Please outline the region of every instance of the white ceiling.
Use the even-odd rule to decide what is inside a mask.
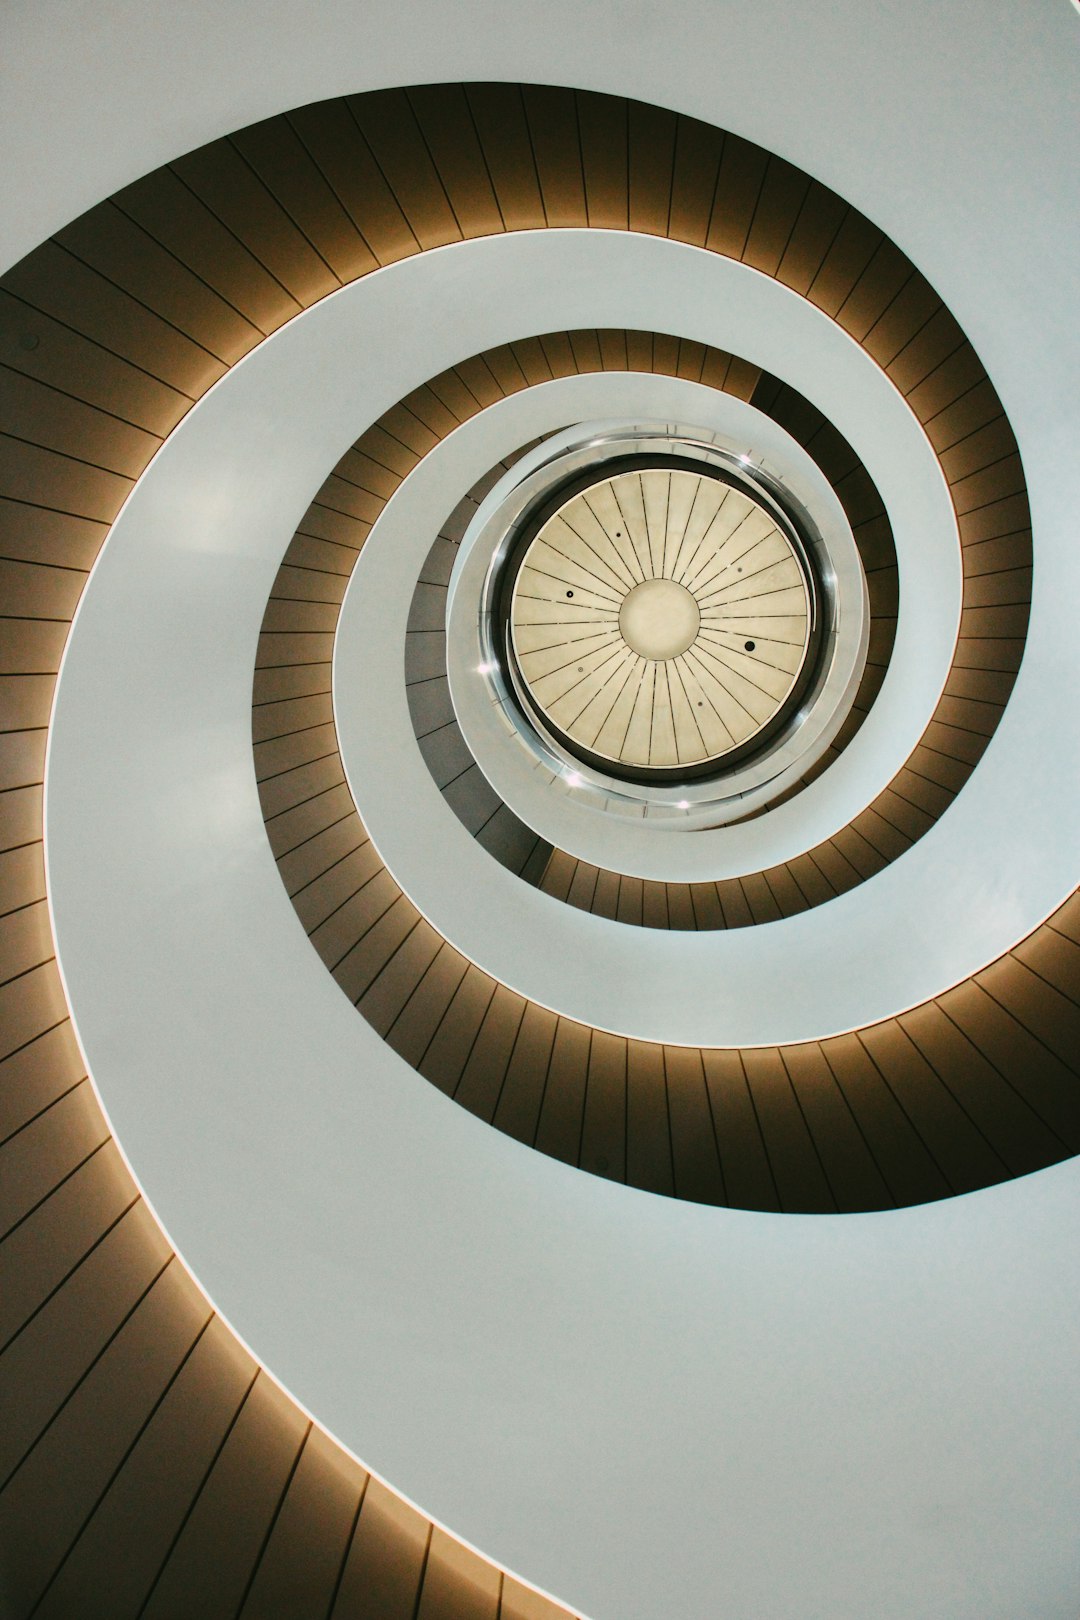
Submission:
[[[490,1553],[605,1620],[712,1619],[1072,1620],[1077,1602],[1077,1250],[1080,1175],[1076,1163],[967,1198],[892,1215],[830,1221],[707,1211],[626,1191],[530,1154],[456,1110],[388,1055],[340,996],[298,933],[295,947],[274,944],[248,1010],[263,1064],[219,1074],[203,1021],[171,1013],[187,1045],[171,1069],[130,1048],[120,999],[101,1006],[92,1057],[108,1103],[113,1077],[122,1138],[195,1269],[270,1365],[392,1481]],[[890,232],[936,284],[974,340],[1008,406],[1027,463],[1036,529],[1036,601],[1056,585],[1037,571],[1042,535],[1064,546],[1080,509],[1077,425],[1080,145],[1074,135],[1080,17],[1062,0],[790,5],[786,0],[505,4],[229,5],[8,1],[3,17],[4,264],[111,190],[191,146],[292,104],[379,84],[472,76],[572,82],[667,103],[755,137],[833,185]],[[249,792],[250,761],[235,760],[214,803],[182,799],[169,813],[189,822],[191,871],[199,865],[209,822]],[[208,1007],[220,999],[212,956],[195,930],[184,948]],[[237,874],[262,906],[275,875],[266,852]],[[205,930],[229,927],[201,890]],[[319,1229],[344,1233],[333,1256],[316,1240]],[[283,1004],[277,971],[296,975]]]

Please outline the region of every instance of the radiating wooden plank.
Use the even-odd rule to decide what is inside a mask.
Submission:
[[[671,238],[704,247],[708,234],[724,139],[722,132],[696,119],[679,116],[676,125],[671,197],[668,231]]]
[[[85,1076],[85,1069],[70,1021],[66,1019],[20,1048],[0,1064],[0,1144],[76,1084]]]
[[[744,1071],[768,1154],[769,1162],[782,1208],[815,1213],[832,1213],[837,1206],[816,1145],[780,1052],[776,1048],[747,1049],[741,1054]]]
[[[617,1180],[626,1180],[627,1144],[627,1044],[626,1039],[594,1030],[589,1051],[587,1076],[579,1162],[582,1169]]]
[[[727,1202],[734,1207],[777,1211],[781,1207],[762,1132],[739,1052],[705,1048],[701,1053],[723,1175]]]
[[[499,1620],[500,1572],[492,1565],[436,1526],[432,1533],[415,1620]]]
[[[367,1614],[383,1620],[416,1620],[417,1605],[432,1528],[429,1522],[372,1476],[366,1486],[360,1516],[348,1552],[343,1574],[330,1620],[349,1620]]]
[[[783,160],[771,155],[767,157],[764,174],[741,254],[743,261],[766,274],[775,275],[783,258],[810,187],[809,177]]]
[[[263,333],[129,215],[110,202],[89,211],[59,233],[56,239],[82,262],[89,265],[223,363],[232,366],[259,341]]]
[[[69,326],[85,337],[191,401],[225,373],[225,365],[106,278],[65,251],[58,243],[49,241],[4,274],[4,287],[31,307]]]
[[[0,1389],[6,1417],[0,1431],[0,1479],[6,1480],[30,1451],[37,1439],[153,1283],[170,1257],[169,1244],[146,1207],[140,1200],[111,1228],[80,1264],[63,1287],[56,1291],[0,1355]]]
[[[231,141],[217,141],[175,161],[171,168],[249,250],[295,301],[298,308],[304,308],[334,290],[341,283]]]
[[[309,1425],[302,1411],[263,1373],[259,1374],[232,1424],[157,1579],[143,1611],[148,1620],[162,1620],[186,1608],[212,1620],[233,1620],[242,1604],[291,1479]]]
[[[274,117],[249,126],[232,137],[237,150],[342,285],[378,267],[378,262],[287,117]]]
[[[591,228],[627,230],[629,221],[628,110],[625,100],[612,96],[583,93],[576,97],[588,224]]]
[[[377,1032],[385,1036],[411,997],[442,947],[442,938],[424,919],[419,919],[399,946],[389,950],[382,965],[358,1003],[365,1018]]]
[[[140,1609],[255,1375],[251,1360],[221,1320],[214,1317],[194,1347],[56,1575],[38,1614],[62,1620],[73,1614],[135,1614]]]
[[[672,184],[677,117],[669,110],[632,100],[627,105],[629,229],[662,236],[668,235],[672,195]]]
[[[899,1021],[889,1020],[860,1032],[862,1043],[921,1137],[931,1146],[936,1160],[953,1189],[964,1190],[991,1184],[1008,1174],[1008,1165],[950,1086],[948,1073],[942,1073],[913,1042]]]
[[[459,228],[466,238],[499,232],[505,229],[464,86],[458,85],[433,85],[408,90],[406,94]]]
[[[522,92],[535,164],[543,201],[546,225],[551,228],[586,226],[588,222],[576,102],[573,91],[554,86],[525,85]]]
[[[952,1190],[930,1150],[870,1058],[857,1035],[851,1034],[820,1042],[820,1049],[871,1151],[892,1196],[899,1204],[913,1204],[948,1196]]]
[[[722,1204],[728,1201],[718,1151],[709,1093],[702,1064],[702,1055],[697,1049],[665,1046],[663,1050],[676,1196],[707,1204]]]
[[[530,1002],[524,1002],[512,1054],[506,1067],[494,1113],[489,1116],[495,1127],[531,1146],[536,1136],[558,1021],[556,1015]]]
[[[505,986],[498,985],[489,999],[454,1095],[461,1105],[489,1121],[500,1100],[528,1003]],[[527,1031],[518,1063],[528,1056],[529,1031]],[[546,1053],[543,1067],[546,1074]]]
[[[168,1266],[57,1415],[0,1496],[0,1535],[7,1550],[6,1580],[8,1600],[25,1614],[43,1593],[52,1574],[97,1505],[209,1320],[209,1308],[174,1262]]]
[[[240,1613],[242,1620],[276,1620],[287,1615],[292,1620],[326,1620],[353,1528],[367,1477],[333,1440],[317,1427],[311,1428]]]
[[[160,437],[43,383],[5,368],[0,389],[0,430],[42,448],[70,456],[130,479],[139,476],[161,442]],[[54,560],[70,564],[68,556]]]
[[[972,1043],[940,1004],[932,1001],[903,1015],[897,1022],[938,1074],[996,1151],[1009,1174],[1022,1174],[1051,1162],[1060,1154],[1063,1143],[1026,1099]]]
[[[173,168],[164,168],[146,176],[119,192],[114,200],[121,210],[213,290],[257,331],[266,335],[299,311],[297,300],[258,257],[258,244],[237,234],[203,197]]]
[[[470,963],[430,1041],[417,1063],[418,1071],[445,1092],[454,1093],[497,988],[494,980]]]
[[[108,1139],[109,1132],[89,1082],[84,1081],[69,1090],[0,1149],[0,1238],[4,1237]],[[58,1022],[66,1017],[66,1006],[60,1003]]]
[[[330,99],[290,112],[289,121],[373,256],[384,266],[420,250],[418,240],[345,101]]]
[[[782,1060],[812,1137],[839,1212],[893,1207],[893,1199],[865,1139],[816,1043],[806,1043],[783,1048]]]
[[[462,233],[404,90],[387,89],[347,98],[349,107],[389,187],[423,250],[461,239]]]
[[[113,1141],[107,1140],[99,1150],[93,1153],[0,1243],[0,1344],[6,1344],[42,1305],[139,1195]]]
[[[444,941],[413,993],[387,1032],[388,1043],[407,1061],[417,1068],[440,1026],[464,978],[469,965],[465,958]]]
[[[586,1087],[592,1031],[589,1027],[565,1018],[559,1018],[552,1046],[534,1144],[538,1150],[574,1165],[578,1164],[581,1148]]]

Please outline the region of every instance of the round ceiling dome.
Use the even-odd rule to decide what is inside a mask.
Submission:
[[[769,502],[709,468],[673,465],[669,460],[626,467],[575,485],[539,523],[519,554],[509,612],[512,651],[523,683],[540,717],[570,748],[628,771],[648,773],[723,764],[773,730],[798,700],[814,630],[815,589],[806,557]]]

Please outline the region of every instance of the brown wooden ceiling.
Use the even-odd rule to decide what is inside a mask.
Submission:
[[[131,484],[188,409],[236,361],[303,308],[377,266],[469,235],[552,226],[628,228],[672,237],[741,259],[805,295],[847,329],[889,373],[950,465],[969,573],[962,636],[970,655],[924,759],[926,792],[951,791],[978,754],[1018,664],[1027,617],[1025,574],[1016,561],[1028,524],[1021,469],[996,395],[968,342],[921,275],[870,222],[817,182],[744,141],[655,107],[560,89],[488,84],[386,92],[313,105],[215,142],[136,182],[60,231],[0,280],[0,590],[0,787],[3,1052],[0,1056],[4,1453],[0,1514],[4,1606],[10,1615],[237,1615],[535,1617],[556,1612],[434,1528],[324,1439],[234,1341],[163,1241],[108,1134],[73,1039],[44,902],[41,819],[44,747],[56,668],[87,573]],[[664,1052],[665,1086],[639,1085],[641,1055],[589,1041],[579,1141],[586,1165],[631,1149],[594,1137],[592,1102],[623,1085],[636,1182],[707,1198],[722,1173],[728,1201],[755,1205],[763,1185],[791,1187],[798,1207],[832,1207],[832,1186],[858,1188],[857,1205],[918,1199],[1031,1168],[1075,1150],[1076,910],[1070,905],[998,964],[890,1028],[787,1054],[719,1058],[698,1075],[689,1056]],[[459,1093],[490,1086],[489,1038],[504,1046],[504,992],[496,992],[462,1066]],[[725,1139],[747,1144],[721,1161],[705,1108],[730,1073]],[[757,1130],[753,1110],[770,1084],[789,1100],[770,1141]],[[949,1055],[948,1082],[920,1089],[915,1052]],[[671,1130],[655,1140],[628,1122],[664,1098]],[[544,1147],[573,1136],[573,1109],[545,1116]],[[580,1051],[581,1037],[559,1027],[550,1041]],[[862,1101],[889,1094],[871,1129]]]

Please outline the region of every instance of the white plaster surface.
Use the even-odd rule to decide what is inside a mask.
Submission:
[[[250,761],[238,733],[268,565],[228,533],[236,493],[204,444],[191,441],[178,513],[157,508],[158,550],[181,570],[202,545],[206,575],[245,581],[235,620],[208,616],[199,593],[171,605],[154,557],[117,547],[108,584],[128,592],[126,645],[94,645],[78,681],[80,718],[124,676],[153,688],[153,710],[116,766],[132,797],[111,807],[128,847],[97,934],[102,969],[79,984],[81,1028],[125,1146],[195,1272],[273,1369],[368,1461],[463,1535],[602,1620],[747,1620],[1073,1620],[1078,1594],[1077,1165],[1072,1164],[975,1196],[900,1214],[838,1221],[722,1214],[626,1192],[530,1154],[447,1103],[388,1054],[337,993],[303,938],[254,830]],[[116,187],[194,145],[291,104],[378,84],[468,75],[576,82],[658,100],[734,128],[795,160],[868,212],[916,259],[967,328],[1005,401],[1024,453],[1036,530],[1035,609],[1041,631],[1060,627],[1078,499],[1075,378],[1080,368],[1075,85],[1080,19],[1064,0],[880,3],[793,8],[783,0],[525,6],[326,2],[317,12],[284,5],[9,0],[3,18],[4,263]],[[1074,765],[1072,635],[1041,651],[1042,676],[1018,722],[1053,690],[1057,736],[1006,793],[1021,814]],[[241,652],[213,715],[176,686],[239,625]],[[53,857],[76,910],[102,876],[97,837]],[[152,1019],[132,1025],[117,935],[124,906]],[[310,488],[326,467],[326,446],[289,441],[265,418],[256,432],[265,453],[288,443]],[[244,1055],[234,1064],[220,1038],[237,1013],[235,968],[261,946],[243,997]],[[300,517],[293,480],[269,456],[283,527]],[[1026,835],[1053,844],[1073,835],[1056,802]],[[159,852],[158,818],[170,829],[171,867],[151,893],[141,886]],[[166,608],[183,620],[182,647],[153,646]],[[990,881],[1008,903],[1014,843]],[[362,360],[376,374],[386,346],[370,342]],[[62,771],[64,794],[93,788]],[[162,769],[149,804],[143,771]]]
[[[1075,1589],[1077,1306],[1065,1276],[1079,1197],[1072,1166],[973,1197],[900,1214],[834,1221],[712,1212],[628,1191],[548,1162],[463,1114],[395,1058],[345,1002],[309,946],[280,884],[261,826],[249,747],[250,677],[262,607],[281,553],[314,487],[367,419],[452,357],[513,334],[492,317],[509,272],[520,287],[536,247],[507,238],[403,264],[312,310],[235,368],[170,439],[122,513],[84,598],[61,678],[48,771],[47,860],[61,955],[82,1042],[120,1136],[169,1232],[214,1300],[290,1389],[384,1476],[476,1545],[597,1617],[684,1614],[774,1617],[969,1614],[1055,1613],[1060,1593]],[[985,898],[983,935],[1016,928],[1035,897],[1055,895],[1069,864],[1060,837],[1068,780],[1055,777],[1037,803],[996,777],[985,837],[1011,833],[1009,880]],[[987,761],[1011,748],[1011,781],[1020,782],[1046,744],[1038,698],[1065,593],[1037,598],[1035,651]],[[911,927],[897,899],[856,961],[839,928],[829,937],[839,989],[867,999]],[[535,326],[591,320],[594,276],[571,274],[564,256],[561,276],[537,275]],[[604,282],[609,318],[633,326],[640,275],[617,276],[623,242]],[[687,999],[656,952],[662,987],[652,1004],[626,1010],[659,1031]],[[789,953],[768,1030],[808,1014]],[[764,1019],[761,993],[742,1007],[713,968],[709,1012]],[[1050,570],[1068,576],[1068,531],[1041,535]],[[627,1005],[617,943],[595,980]],[[423,305],[431,328],[396,326],[394,309]],[[694,251],[651,243],[667,261]],[[780,939],[786,924],[747,937]]]

